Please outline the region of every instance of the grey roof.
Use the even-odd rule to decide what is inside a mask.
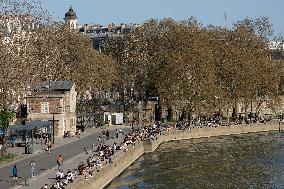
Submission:
[[[20,125],[11,125],[9,128],[10,131],[15,130],[30,130],[46,127],[48,127],[52,125],[52,122],[48,121],[30,121],[32,122],[28,122],[24,125],[18,124]]]
[[[39,83],[33,87],[34,90],[39,91],[49,91],[47,90],[56,91],[70,91],[74,84],[74,82],[72,81],[44,81],[40,83]]]
[[[71,6],[70,6],[69,10],[65,15],[65,20],[67,19],[71,20],[69,19],[77,19],[77,16],[75,12]]]

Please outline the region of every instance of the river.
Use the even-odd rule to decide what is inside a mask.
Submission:
[[[274,132],[268,132],[266,133],[248,134],[224,136],[207,138],[177,141],[162,143],[155,152],[143,155],[109,184],[106,189],[131,189],[142,188],[165,189],[218,188],[280,188],[284,188],[284,133]]]

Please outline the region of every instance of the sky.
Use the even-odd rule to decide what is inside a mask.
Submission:
[[[204,25],[212,24],[214,25],[231,27],[234,22],[241,20],[247,17],[254,18],[262,16],[266,16],[270,18],[272,24],[276,34],[280,34],[284,35],[284,23],[283,19],[284,13],[281,11],[284,7],[284,0],[43,0],[43,7],[50,11],[56,20],[63,20],[65,14],[71,5],[77,14],[79,25],[97,23],[104,25],[106,25],[112,22],[116,24],[125,23],[142,23],[151,18],[155,18],[159,19],[166,18],[172,18],[176,20],[181,20],[193,16]],[[224,12],[227,15],[225,20]]]

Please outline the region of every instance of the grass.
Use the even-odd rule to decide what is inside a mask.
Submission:
[[[15,160],[16,160],[17,156],[18,155],[12,154],[7,154],[3,155],[0,155],[0,167],[5,164],[9,163]]]

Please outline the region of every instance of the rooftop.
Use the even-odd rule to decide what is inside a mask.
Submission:
[[[75,11],[73,9],[71,5],[69,9],[69,10],[65,15],[65,20],[68,19],[68,20],[73,19],[77,19],[77,16]]]
[[[72,81],[44,81],[40,83],[39,83],[33,87],[33,89],[35,92],[38,91],[69,91],[71,90],[74,84],[74,82]]]

